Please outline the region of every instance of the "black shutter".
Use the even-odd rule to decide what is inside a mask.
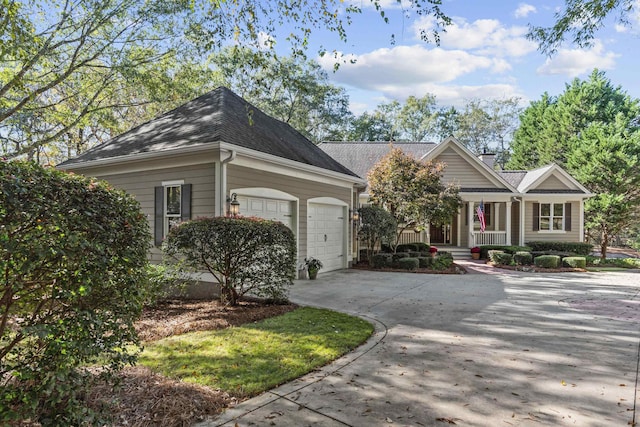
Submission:
[[[540,210],[539,203],[533,203],[533,231],[539,231],[540,227],[540,221],[539,214]]]
[[[491,226],[492,218],[491,212],[492,208],[492,204],[490,203],[488,203],[484,204],[485,223],[487,227],[490,226]]]
[[[181,221],[187,221],[191,219],[191,194],[192,184],[184,184],[181,188]]]
[[[154,240],[155,246],[159,246],[162,244],[164,229],[164,186],[155,187],[154,214]]]
[[[468,203],[464,205],[464,210],[465,226],[468,226],[468,211],[469,205]]]
[[[564,209],[565,221],[564,227],[565,231],[571,231],[571,223],[572,219],[571,214],[571,203],[565,203]]]

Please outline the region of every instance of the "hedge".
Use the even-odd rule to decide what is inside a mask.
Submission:
[[[487,259],[492,262],[497,263],[497,261],[495,258],[495,257],[497,254],[506,253],[502,250],[492,249],[493,250],[489,250],[487,254]]]
[[[513,255],[509,253],[501,252],[497,252],[493,254],[492,261],[497,264],[500,265],[510,265],[513,259]]]
[[[398,266],[400,269],[412,271],[416,270],[419,266],[419,258],[408,257],[406,258],[402,258],[398,260]]]
[[[589,255],[593,249],[593,245],[587,243],[577,242],[548,241],[530,241],[525,244],[530,247],[532,251],[547,251],[570,252],[579,255]]]
[[[430,256],[420,256],[422,257],[418,257],[419,263],[419,267],[422,268],[431,268],[435,259],[436,258],[434,258]]]
[[[533,262],[533,257],[531,253],[530,252],[522,251],[517,251],[513,256],[513,261],[518,265],[531,265]]]
[[[506,253],[514,254],[520,251],[531,251],[530,247],[523,246],[505,245],[484,245],[480,247],[480,258],[485,259],[489,259],[488,255],[488,251],[493,250],[498,250],[502,251]]]
[[[563,266],[566,266],[576,268],[585,268],[586,266],[586,258],[582,257],[564,257],[563,259],[562,257],[562,262]]]
[[[561,258],[556,255],[542,255],[534,258],[534,264],[539,267],[544,268],[557,268],[560,264]]]
[[[392,254],[383,253],[379,253],[372,256],[371,264],[373,268],[379,269],[388,267],[391,265],[392,261]]]
[[[401,244],[397,246],[396,251],[397,252],[428,252],[430,247],[428,244],[421,242],[415,242],[413,243]]]

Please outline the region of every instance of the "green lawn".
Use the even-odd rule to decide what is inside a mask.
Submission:
[[[588,266],[587,265],[586,270],[592,272],[616,272],[627,271],[630,269],[628,268],[612,266]]]
[[[140,358],[140,363],[166,376],[223,390],[240,397],[252,396],[291,380],[326,364],[363,343],[373,333],[373,326],[364,320],[351,316],[327,310],[311,308],[300,308],[292,312],[255,323],[217,331],[204,331],[175,336],[147,344]]]

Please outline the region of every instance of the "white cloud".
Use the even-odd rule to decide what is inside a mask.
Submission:
[[[595,40],[593,46],[589,49],[559,49],[555,56],[546,60],[545,63],[536,70],[538,74],[549,75],[565,75],[571,78],[590,72],[595,68],[602,70],[609,70],[615,68],[615,59],[620,56],[612,52],[605,51],[604,45],[599,40]]]
[[[459,50],[446,50],[439,48],[428,49],[420,45],[378,49],[361,55],[347,55],[343,57],[346,61],[335,74],[333,78],[347,84],[371,90],[380,90],[384,87],[395,86],[404,86],[416,84],[449,82],[469,73],[483,69],[490,70],[494,68],[504,69],[505,65],[482,56],[475,55]],[[317,59],[325,70],[332,70],[335,59],[327,56]],[[355,63],[348,62],[355,59]]]
[[[497,20],[493,19],[480,19],[470,23],[462,18],[454,18],[452,25],[448,26],[445,33],[441,33],[441,46],[445,48],[473,50],[481,54],[505,57],[519,57],[524,56],[536,50],[536,44],[526,39],[528,29],[523,26],[515,26],[507,27]],[[417,21],[413,27],[415,35],[419,37],[421,31],[428,31],[433,28],[433,17],[426,17]]]
[[[532,5],[524,3],[520,3],[517,9],[515,10],[514,15],[517,18],[522,18],[526,17],[530,14],[532,13],[536,13],[537,11],[536,7]]]

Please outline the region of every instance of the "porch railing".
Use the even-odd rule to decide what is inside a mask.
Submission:
[[[473,244],[474,246],[487,245],[506,245],[506,231],[485,231],[484,233],[478,232],[473,232],[472,234],[474,243]]]

